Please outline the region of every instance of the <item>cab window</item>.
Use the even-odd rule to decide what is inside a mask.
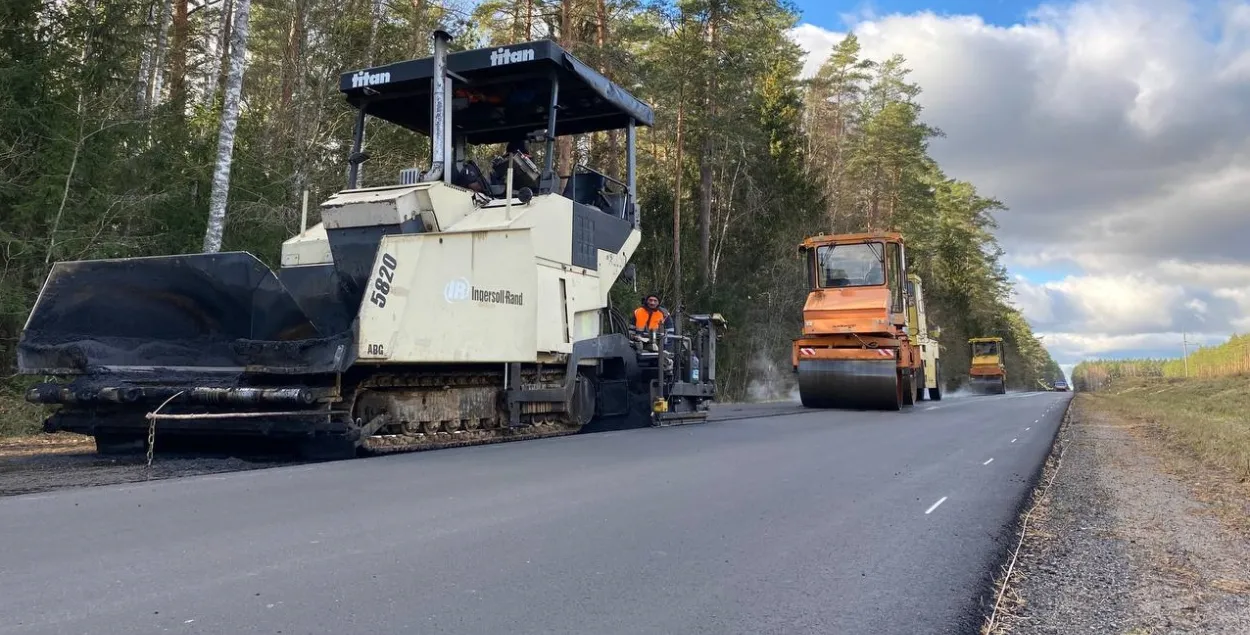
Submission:
[[[886,275],[882,242],[867,243],[832,245],[823,245],[816,248],[817,271],[818,283],[821,288],[832,288],[878,286],[886,283]]]

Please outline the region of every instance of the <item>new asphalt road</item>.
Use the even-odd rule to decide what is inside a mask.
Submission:
[[[1009,528],[1050,447],[1071,394],[1043,393],[928,400],[903,413],[806,411],[787,404],[720,408],[716,422],[695,426],[627,431],[0,498],[0,633],[372,634],[395,633],[486,635],[557,634],[946,634],[977,631],[990,580],[1011,540]]]

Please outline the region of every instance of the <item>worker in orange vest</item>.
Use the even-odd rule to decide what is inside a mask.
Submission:
[[[669,312],[661,306],[658,296],[653,293],[643,298],[642,306],[635,309],[633,317],[633,331],[640,333],[654,331],[664,331],[667,335],[675,332]]]

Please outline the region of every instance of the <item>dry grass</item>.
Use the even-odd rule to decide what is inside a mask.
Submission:
[[[1212,586],[1227,593],[1241,595],[1250,595],[1250,581],[1242,579],[1219,578],[1212,582]]]
[[[6,382],[0,379],[0,438],[18,436],[32,435],[40,432],[42,420],[46,415],[44,408],[25,401],[24,396],[25,386],[19,382]]]
[[[86,452],[94,452],[94,441],[92,437],[83,435],[68,433],[47,434],[43,433],[29,435],[19,435],[0,438],[0,458],[7,458],[37,455],[66,454],[78,454]]]
[[[1078,402],[1084,407],[1118,416],[1125,427],[1158,461],[1159,468],[1186,483],[1195,501],[1204,504],[1200,513],[1215,516],[1225,527],[1250,537],[1250,376],[1232,376],[1212,379],[1185,379],[1121,380],[1114,390],[1078,394]]]
[[[1079,396],[1088,407],[1104,409],[1147,425],[1146,430],[1157,433],[1170,445],[1185,452],[1205,465],[1225,471],[1238,482],[1250,484],[1250,376],[1238,375],[1211,379],[1156,379],[1120,380],[1113,389],[1096,393],[1083,393]]]

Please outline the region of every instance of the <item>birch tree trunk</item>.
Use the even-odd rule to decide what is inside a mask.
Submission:
[[[225,93],[227,80],[227,67],[230,51],[232,18],[237,10],[235,6],[235,0],[223,0],[222,9],[222,18],[220,31],[219,46],[214,64],[216,83],[213,99],[217,99],[217,93]]]
[[[227,81],[218,142],[218,154],[212,182],[209,206],[209,217],[203,247],[204,253],[216,253],[220,251],[225,224],[232,153],[235,137],[243,79],[250,7],[250,0],[236,0],[234,24],[232,30],[229,73]]]
[[[140,66],[136,83],[136,111],[141,115],[147,111],[149,99],[150,79],[153,63],[152,47],[156,34],[144,35],[143,48],[140,59]],[[150,1],[145,16],[150,24],[153,20],[159,5]]]
[[[161,92],[163,85],[163,72],[172,8],[172,2],[168,0],[163,0],[160,4],[161,8],[160,19],[157,35],[157,47],[153,62],[153,77],[151,87],[151,97],[148,102],[149,107],[157,107],[161,102]]]
[[[700,174],[700,208],[699,215],[700,269],[702,287],[705,289],[711,285],[711,233],[713,198],[713,168],[712,163],[715,159],[714,135],[717,131],[717,112],[718,86],[717,77],[719,70],[718,32],[719,8],[717,2],[711,2],[709,9],[709,16],[707,25],[709,61],[707,71],[705,101],[706,110],[702,124],[703,137],[699,160]]]

